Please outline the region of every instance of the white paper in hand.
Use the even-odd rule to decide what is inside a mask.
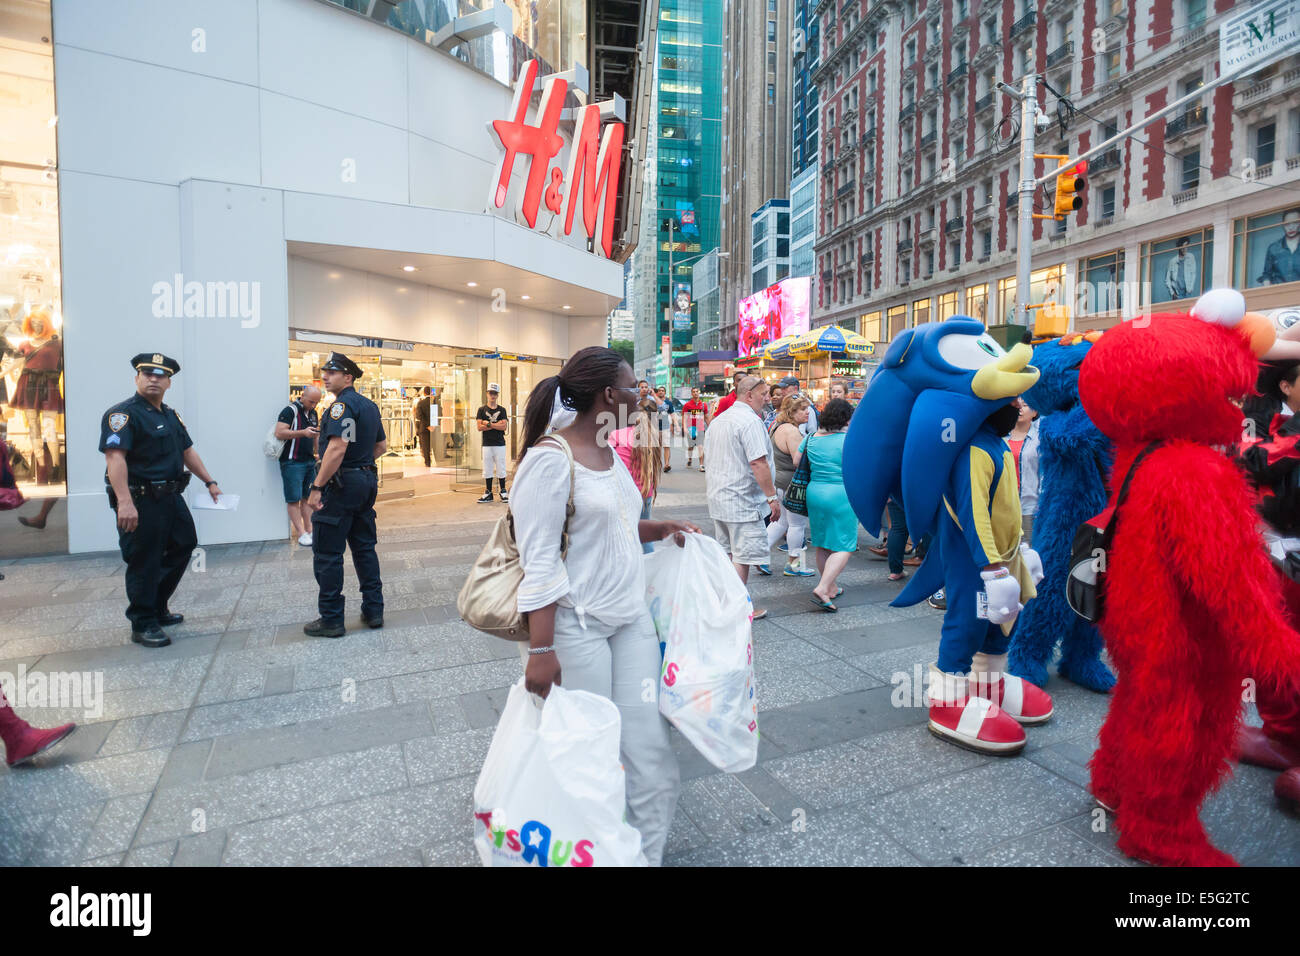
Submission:
[[[219,494],[217,501],[214,502],[211,496],[204,492],[195,496],[191,506],[195,509],[201,510],[236,511],[240,500],[240,495],[230,494]]]

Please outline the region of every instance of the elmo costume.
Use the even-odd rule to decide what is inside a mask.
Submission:
[[[1233,757],[1247,678],[1294,693],[1300,666],[1300,636],[1286,623],[1276,577],[1256,529],[1253,497],[1245,476],[1221,449],[1241,440],[1242,412],[1234,402],[1253,391],[1257,360],[1275,340],[1267,319],[1246,314],[1243,297],[1233,290],[1212,290],[1187,314],[1157,314],[1110,328],[1092,348],[1080,369],[1079,392],[1084,409],[1116,447],[1110,502],[1137,455],[1151,442],[1160,442],[1135,471],[1106,556],[1105,611],[1099,626],[1119,676],[1091,766],[1092,792],[1100,803],[1115,812],[1121,850],[1132,857],[1163,865],[1227,865],[1236,861],[1211,845],[1198,817],[1202,801],[1221,781]]]

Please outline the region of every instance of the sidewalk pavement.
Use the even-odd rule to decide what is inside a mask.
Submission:
[[[41,726],[74,719],[82,725],[62,749],[23,768],[0,768],[0,861],[7,864],[180,865],[473,865],[471,794],[508,688],[522,673],[515,646],[475,632],[456,617],[455,597],[501,505],[475,505],[473,494],[452,494],[382,503],[378,508],[387,626],[376,632],[361,627],[355,575],[346,568],[350,634],[340,640],[307,639],[300,626],[316,616],[310,550],[285,541],[208,548],[202,570],[187,573],[172,606],[187,617],[165,649],[132,645],[124,611],[123,566],[116,554],[0,562],[1,672],[101,672],[105,686],[100,716],[29,706],[18,711]],[[736,776],[717,772],[674,731],[684,784],[665,862],[670,865],[1132,865],[1114,847],[1115,836],[1086,793],[1087,766],[1108,700],[1054,677],[1049,686],[1058,709],[1050,724],[1029,730],[1029,745],[1018,759],[989,758],[944,744],[926,732],[924,707],[893,707],[893,674],[920,675],[934,658],[941,615],[927,607],[888,608],[901,585],[886,581],[886,565],[862,550],[844,572],[839,614],[822,614],[808,604],[809,580],[780,576],[783,555],[773,552],[774,577],[751,576],[751,593],[770,616],[753,625],[762,740],[758,767]],[[1203,819],[1217,844],[1248,864],[1300,864],[1300,822],[1276,805],[1269,771],[1243,765],[1205,807]],[[679,448],[654,516],[690,519],[711,532],[701,473],[683,468]]]

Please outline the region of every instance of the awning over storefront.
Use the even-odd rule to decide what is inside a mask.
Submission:
[[[676,357],[673,362],[674,367],[695,367],[704,362],[727,362],[735,360],[738,354],[735,350],[707,350]]]

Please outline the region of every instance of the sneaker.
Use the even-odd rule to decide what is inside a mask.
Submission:
[[[665,465],[665,466],[663,470],[665,473],[672,471],[671,466]]]
[[[927,602],[929,606],[937,610],[946,610],[946,598],[942,590],[927,598]]]
[[[989,699],[1020,724],[1033,725],[1044,723],[1050,719],[1055,709],[1050,695],[1036,685],[1007,672],[1007,655],[990,655],[980,652],[975,655],[972,665],[973,678],[969,681],[970,693]]]
[[[313,542],[312,537],[310,533],[304,533],[297,538],[299,545],[306,547],[311,546]]]
[[[803,577],[814,576],[817,572],[811,569],[801,569],[791,565],[787,565],[783,572],[784,576],[794,576]]]
[[[1026,745],[1026,735],[1018,722],[995,702],[977,695],[964,676],[940,672],[931,664],[930,683],[924,695],[929,706],[929,729],[932,734],[966,749],[998,756],[1011,756],[1019,753]]]
[[[770,576],[772,572],[771,573],[770,565],[766,564],[761,565],[757,565],[755,566],[760,573],[765,576]]]
[[[705,472],[705,468],[702,464],[699,468],[699,473],[703,473]]]
[[[491,503],[494,499],[493,494],[489,492],[477,499],[477,503]]]
[[[509,500],[507,492],[502,491],[499,496],[501,501],[506,504]]]
[[[304,626],[303,631],[306,636],[335,638],[344,636],[345,632],[345,628],[343,624],[333,625],[328,625],[319,618]]]
[[[778,551],[784,553],[788,553],[788,543],[782,542],[778,547]]]

